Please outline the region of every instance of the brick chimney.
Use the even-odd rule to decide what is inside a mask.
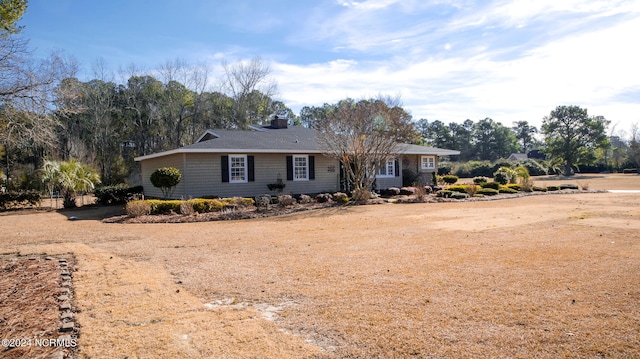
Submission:
[[[284,129],[288,128],[288,119],[285,117],[280,117],[276,115],[271,121],[271,127],[275,129]]]

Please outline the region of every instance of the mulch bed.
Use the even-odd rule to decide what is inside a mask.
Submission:
[[[325,208],[339,205],[334,202],[330,203],[297,204],[292,206],[284,207],[277,205],[273,205],[267,210],[259,210],[254,207],[249,207],[245,208],[239,207],[229,211],[224,211],[189,215],[179,214],[153,215],[148,215],[133,217],[126,215],[121,215],[105,218],[102,222],[109,223],[180,223],[201,222],[227,220],[235,220],[257,218],[262,218],[276,216],[317,209]]]
[[[247,219],[273,217],[305,211],[333,207],[339,207],[357,205],[352,202],[345,204],[339,204],[335,202],[331,202],[319,203],[315,202],[310,204],[298,204],[291,206],[284,207],[279,205],[273,205],[267,210],[259,210],[254,207],[237,207],[230,211],[226,211],[187,215],[175,213],[163,215],[146,215],[134,217],[126,215],[117,215],[105,218],[101,221],[105,223],[123,223],[127,224],[138,223],[184,223]],[[606,192],[592,190],[584,191],[569,189],[563,190],[544,192],[519,192],[515,194],[500,194],[492,196],[474,197],[463,199],[457,199],[437,197],[434,195],[428,195],[422,198],[418,198],[414,195],[401,195],[385,198],[379,198],[370,200],[367,204],[372,205],[390,203],[427,203],[450,202],[473,201],[490,201],[528,196],[558,194],[587,193]]]
[[[70,278],[75,262],[71,255],[59,256],[33,255],[23,256],[14,254],[0,255],[0,317],[0,358],[75,358],[75,350],[77,346],[78,328],[72,318],[72,309],[61,310],[67,304],[71,305],[73,297]]]

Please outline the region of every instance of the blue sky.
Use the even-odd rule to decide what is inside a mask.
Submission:
[[[489,117],[506,125],[516,121],[527,121],[537,126],[557,105],[577,105],[587,108],[591,115],[603,115],[616,126],[616,132],[629,131],[632,123],[640,123],[640,0],[496,0],[478,1],[456,0],[371,0],[365,1],[329,0],[238,0],[234,1],[176,0],[30,0],[28,10],[20,24],[25,26],[23,33],[38,56],[44,56],[53,50],[62,50],[80,61],[83,80],[93,78],[91,68],[99,58],[117,75],[119,69],[133,64],[151,73],[162,64],[179,59],[193,65],[207,63],[220,75],[222,59],[230,63],[259,56],[271,66],[273,79],[278,83],[278,98],[298,113],[301,107],[334,103],[346,97],[361,98],[384,94],[401,96],[404,106],[417,119],[440,120],[446,123]],[[220,86],[214,75],[209,83],[211,90]]]

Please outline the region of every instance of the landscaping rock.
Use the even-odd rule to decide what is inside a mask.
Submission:
[[[415,187],[402,187],[400,190],[400,195],[414,195],[416,190]]]
[[[380,193],[382,196],[389,197],[400,195],[400,191],[401,192],[400,188],[394,187],[390,187],[380,191]]]

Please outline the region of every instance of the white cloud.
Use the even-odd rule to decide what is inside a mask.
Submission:
[[[447,122],[461,122],[468,118],[476,120],[486,117],[509,124],[513,121],[526,120],[538,126],[544,116],[559,105],[573,104],[585,107],[593,114],[603,115],[614,122],[630,123],[639,121],[640,103],[616,97],[626,91],[638,91],[640,72],[636,71],[640,56],[634,45],[634,35],[640,33],[640,23],[635,15],[613,24],[604,24],[602,29],[595,26],[590,30],[558,37],[521,53],[519,57],[497,60],[495,56],[505,49],[476,47],[467,51],[464,56],[450,57],[438,55],[425,58],[400,55],[377,61],[363,60],[340,60],[310,65],[276,65],[276,73],[285,102],[297,109],[305,105],[320,105],[325,102],[331,103],[348,96],[357,98],[382,93],[401,94],[404,103],[416,119],[425,118]]]

